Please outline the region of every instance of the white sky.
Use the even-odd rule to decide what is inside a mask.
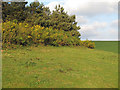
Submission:
[[[118,40],[118,0],[40,0],[40,2],[43,2],[45,6],[48,6],[52,12],[53,8],[54,10],[55,5],[57,5],[59,4],[65,8],[65,11],[67,11],[69,15],[76,15],[76,20],[81,28],[79,31],[80,32],[82,36],[81,37],[82,40],[86,39],[93,40]],[[35,1],[33,0],[25,0],[29,2],[29,3]]]

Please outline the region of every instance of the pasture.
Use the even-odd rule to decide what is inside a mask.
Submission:
[[[92,41],[95,42],[95,47],[96,45],[95,49],[100,50],[102,50],[110,52],[118,53],[118,41]]]
[[[44,46],[32,47],[34,46],[29,47],[25,47],[14,49],[8,50],[4,50],[2,56],[2,87],[5,88],[117,88],[118,86],[118,55],[115,50],[116,49],[112,49],[113,46],[117,45],[116,43],[112,43],[112,46],[108,46],[110,43],[109,44],[105,42],[103,46],[100,42],[95,42],[96,44],[96,49],[90,49],[83,47],[60,47]],[[107,46],[106,48],[105,45]]]

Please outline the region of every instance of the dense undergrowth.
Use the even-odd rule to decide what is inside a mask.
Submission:
[[[16,44],[18,46],[30,46],[35,44],[36,45],[41,45],[60,46],[84,46],[90,48],[94,48],[95,46],[96,45],[92,42],[88,40],[82,41],[80,39],[81,34],[77,31],[80,30],[81,28],[81,27],[77,25],[76,18],[76,16],[67,14],[67,13],[64,9],[64,8],[59,5],[56,5],[55,10],[54,10],[51,12],[49,8],[49,7],[44,6],[43,3],[35,2],[30,3],[30,5],[27,5],[28,2],[13,2],[9,3],[7,2],[3,2],[2,5],[2,22],[3,20],[2,26],[3,24],[2,32],[2,36],[3,48],[16,48]]]
[[[60,46],[85,46],[89,48],[93,48],[95,47],[94,42],[91,42],[87,40],[85,41],[81,41],[79,37],[78,39],[79,33],[80,32],[74,32],[73,30],[68,32],[65,31],[60,29],[61,30],[55,29],[51,28],[53,27],[46,28],[39,25],[34,25],[32,26],[26,23],[18,23],[14,21],[7,21],[2,24],[3,28],[2,29],[2,38],[3,48],[16,48],[15,44],[16,45],[27,46],[35,44],[37,45],[41,44],[39,45],[43,45]]]

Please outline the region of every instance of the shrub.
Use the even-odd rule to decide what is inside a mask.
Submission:
[[[5,22],[1,25],[3,25],[2,32],[2,41],[3,47],[7,47],[13,45],[13,44],[20,45],[26,45],[30,44],[31,41],[30,36],[30,32],[31,34],[28,24],[24,23],[19,23],[18,25],[18,23],[7,21],[9,22]]]
[[[17,45],[23,46],[35,44],[51,45],[54,46],[78,46],[82,45],[87,47],[90,48],[94,48],[95,46],[93,42],[92,44],[92,42],[88,40],[84,41],[80,41],[79,37],[78,39],[79,33],[75,33],[74,31],[66,31],[59,29],[61,30],[55,29],[54,29],[51,27],[48,28],[42,27],[39,25],[37,25],[31,26],[26,23],[19,23],[14,20],[13,22],[11,21],[4,22],[2,25],[3,25],[2,32],[2,38],[3,46],[4,48],[13,47]]]
[[[95,48],[95,43],[90,41],[91,40],[83,40],[85,41],[80,41],[81,45],[83,45],[84,46],[92,49]]]

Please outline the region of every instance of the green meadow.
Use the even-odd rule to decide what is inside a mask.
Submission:
[[[97,50],[102,50],[110,52],[118,53],[118,44],[119,46],[118,41],[95,41],[94,40],[95,44]]]
[[[2,87],[5,88],[117,88],[118,86],[118,56],[117,51],[118,49],[117,44],[119,42],[95,42],[96,47],[94,48],[96,49],[91,49],[83,47],[59,47],[45,46],[41,46],[33,47],[35,46],[27,47],[23,47],[15,49],[8,49],[3,51],[2,56]]]
[[[71,7],[68,7],[68,11],[62,6],[60,4],[56,5],[52,11],[49,5],[45,5],[37,0],[34,2],[28,2],[24,0],[21,2],[14,2],[3,0],[2,5],[2,21],[0,25],[2,25],[2,33],[1,31],[2,39],[2,49],[0,53],[2,53],[2,87],[5,88],[118,88],[118,41],[94,41],[86,40],[82,41],[80,38],[82,33],[78,32],[83,26],[80,25],[81,18],[77,18],[79,13],[74,12],[68,13]],[[112,27],[113,21],[109,20],[109,16],[108,19],[109,23],[105,21],[105,24],[98,21],[103,18],[98,18],[100,19],[94,18],[88,18],[87,17],[88,21],[92,21],[92,23],[84,23],[85,27],[89,27],[90,24],[95,31],[90,33],[87,29],[84,32],[85,37],[89,39],[89,36],[92,37],[95,33],[97,36],[96,30],[99,32],[102,32],[98,30],[101,29],[109,30],[108,27],[112,28],[112,32],[117,29]],[[107,35],[112,35],[111,31]],[[80,9],[84,11],[84,7]],[[105,27],[97,27],[101,25]],[[90,6],[87,4],[87,8]],[[96,9],[97,11],[97,7],[95,5]],[[96,24],[95,20],[96,19],[97,23]],[[56,4],[54,3],[53,7]],[[87,35],[87,31],[89,35]],[[104,33],[106,32],[101,31]],[[66,4],[67,5],[70,3]],[[90,28],[85,28],[88,29]]]

